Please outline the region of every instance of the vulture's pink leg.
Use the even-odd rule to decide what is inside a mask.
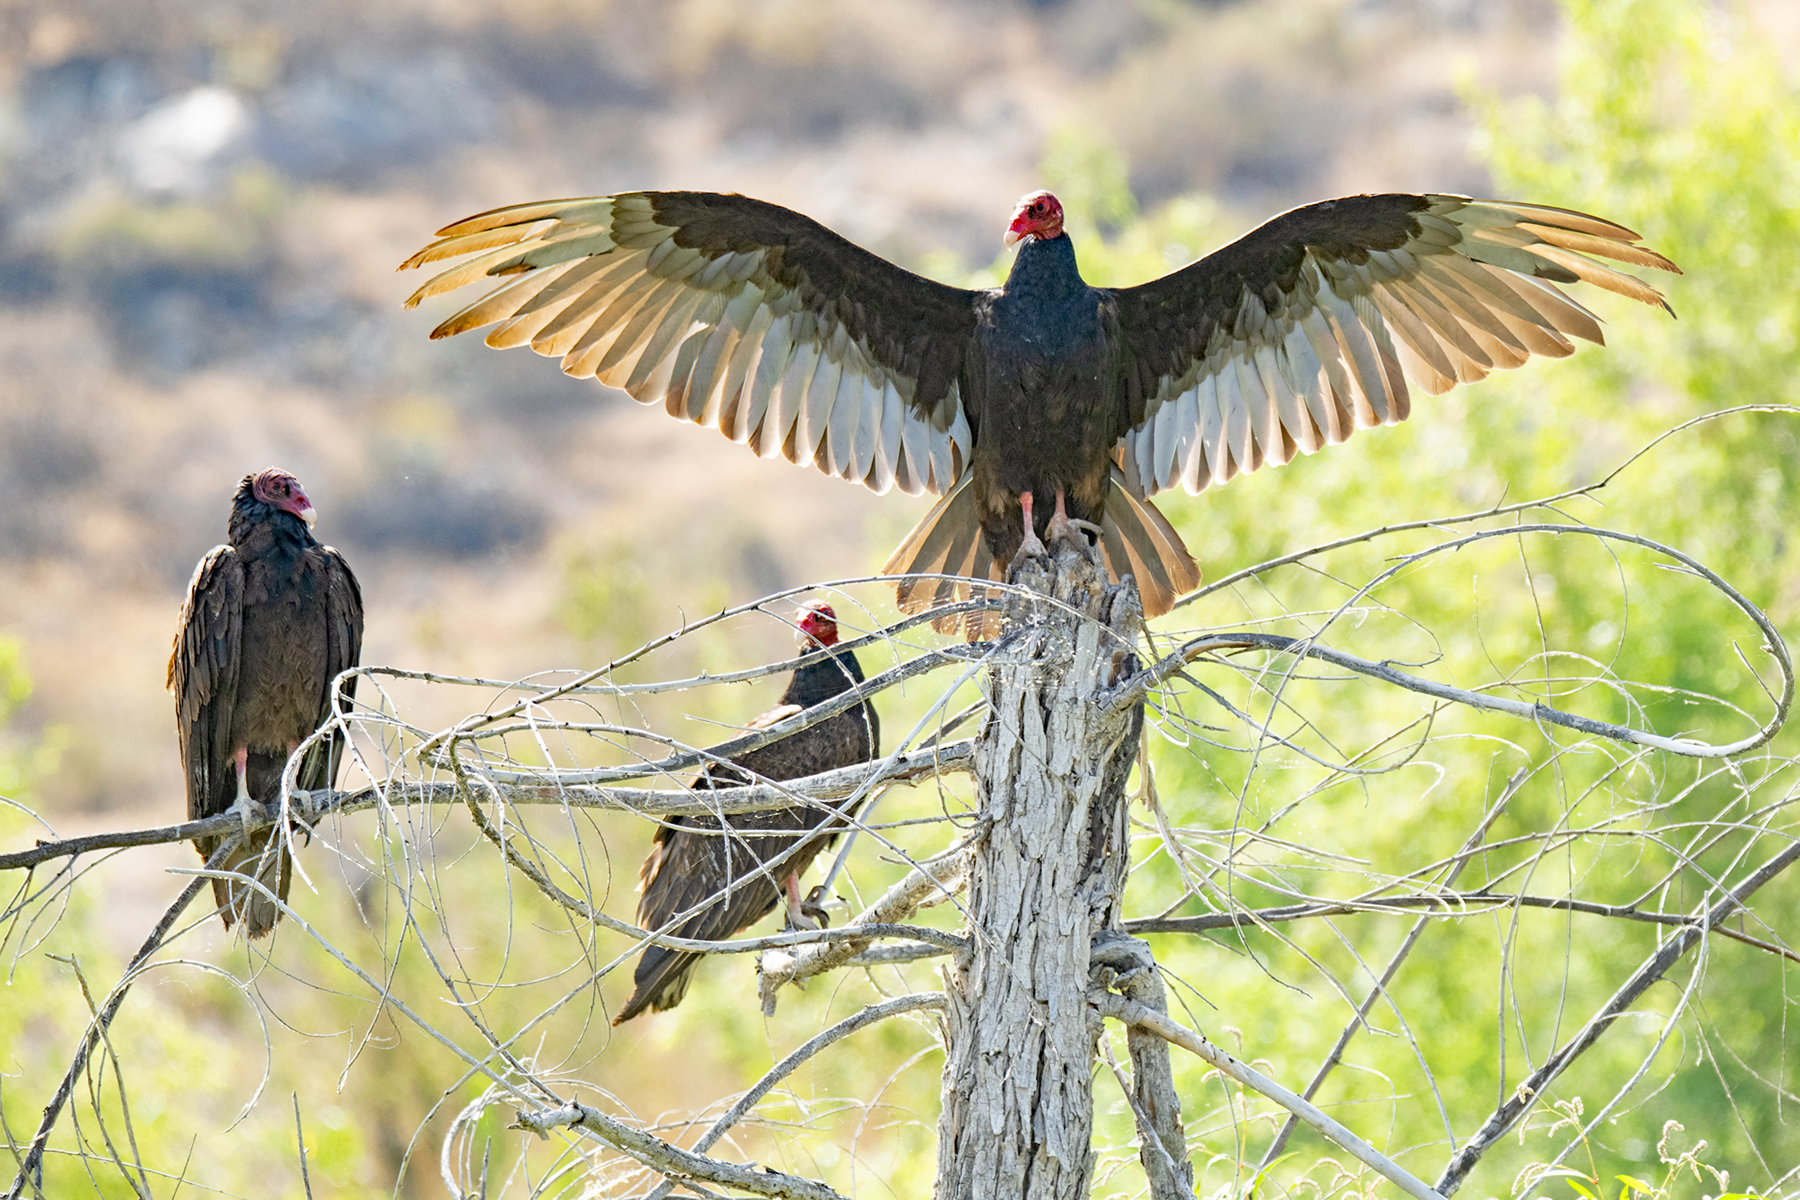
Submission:
[[[1032,492],[1027,491],[1020,496],[1020,504],[1022,509],[1024,526],[1024,536],[1020,546],[1014,556],[1015,560],[1022,555],[1048,556],[1048,552],[1043,542],[1035,534],[1032,511],[1034,497]]]
[[[1064,490],[1060,487],[1057,492],[1056,509],[1047,527],[1047,536],[1050,541],[1065,540],[1074,540],[1085,549],[1085,539],[1078,538],[1076,534],[1077,529],[1093,533],[1097,542],[1103,536],[1100,527],[1090,522],[1069,517],[1066,512]]]
[[[238,747],[233,754],[237,787],[235,800],[232,809],[238,813],[244,826],[244,832],[247,840],[250,833],[249,825],[255,813],[255,807],[247,787],[247,747]]]
[[[784,882],[784,893],[789,923],[797,928],[800,910],[800,898],[798,892],[798,877],[791,872],[786,875]]]
[[[1060,486],[1057,490],[1055,510],[1047,526],[1047,538],[1051,541],[1066,539],[1070,536],[1070,525],[1065,506],[1065,491]]]
[[[824,928],[826,924],[823,909],[812,902],[810,897],[803,901],[799,894],[799,882],[797,874],[790,872],[784,879],[784,897],[787,916],[787,928],[793,930],[808,930]]]

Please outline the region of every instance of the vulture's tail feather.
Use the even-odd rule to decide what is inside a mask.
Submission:
[[[970,578],[1002,579],[1004,573],[996,567],[982,534],[970,482],[968,473],[910,531],[883,566],[882,575],[950,575],[961,579],[907,578],[896,584],[896,602],[903,612],[918,613],[971,598]],[[996,612],[943,617],[932,624],[940,633],[951,633],[963,628],[971,641],[998,635],[999,626]]]
[[[280,916],[280,908],[258,888],[216,877],[212,882],[214,898],[226,928],[239,925],[248,938],[259,938],[271,933]],[[278,828],[271,832],[271,840],[260,840],[234,851],[218,868],[254,878],[285,902],[288,897],[292,863],[290,854],[272,841],[281,836]],[[209,839],[196,844],[203,858],[209,859],[219,843]]]
[[[664,1012],[679,1004],[688,989],[692,971],[703,955],[653,945],[646,948],[640,958],[634,974],[634,990],[625,1005],[613,1019],[612,1024],[617,1026],[648,1011]]]
[[[1004,580],[1007,564],[996,563],[983,537],[967,473],[906,536],[881,569],[885,575],[955,575],[962,580],[908,578],[896,584],[896,603],[907,614],[925,611],[971,597],[970,579]],[[1115,581],[1128,574],[1136,578],[1146,618],[1168,613],[1177,598],[1200,584],[1201,570],[1167,519],[1148,501],[1133,495],[1122,472],[1113,468],[1109,495],[1103,510],[1101,543],[1110,577]],[[964,628],[971,640],[998,634],[998,613],[946,618],[933,624],[942,633]]]
[[[1116,580],[1128,573],[1136,578],[1146,619],[1169,612],[1178,597],[1200,585],[1201,571],[1176,531],[1153,504],[1132,494],[1121,472],[1115,466],[1101,524],[1109,574]]]

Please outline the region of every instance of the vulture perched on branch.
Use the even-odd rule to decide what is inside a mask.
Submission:
[[[1444,195],[1364,194],[1299,207],[1174,273],[1131,288],[1091,288],[1081,279],[1058,200],[1042,190],[1021,199],[1004,237],[1019,249],[1004,286],[983,291],[951,287],[908,273],[792,210],[734,194],[644,192],[501,207],[446,227],[402,268],[463,258],[418,288],[407,305],[478,282],[499,284],[435,328],[437,338],[496,323],[487,343],[559,357],[566,374],[593,377],[750,447],[884,492],[892,486],[942,497],[888,560],[884,573],[937,572],[1001,580],[1011,559],[1072,519],[1095,526],[1112,575],[1135,574],[1147,616],[1161,614],[1200,577],[1177,533],[1145,498],[1178,485],[1190,492],[1343,440],[1358,428],[1401,422],[1411,410],[1407,379],[1434,394],[1536,355],[1567,356],[1574,338],[1602,342],[1599,319],[1556,286],[1581,281],[1666,309],[1659,291],[1598,260],[1675,271],[1621,225],[1563,208]],[[901,606],[914,612],[959,592],[936,580],[901,583]]]
[[[228,542],[207,553],[195,570],[179,620],[166,682],[176,698],[177,726],[191,820],[236,810],[248,819],[279,800],[281,775],[290,756],[332,713],[332,686],[338,674],[358,664],[364,617],[359,586],[343,556],[313,538],[314,509],[294,475],[272,467],[240,481],[228,522]],[[279,826],[242,844],[220,866],[256,878],[285,900],[291,865]],[[222,919],[256,938],[271,932],[280,912],[267,896],[246,885],[215,878],[213,888]],[[296,786],[305,791],[331,788],[346,741],[340,730],[312,745],[299,767]],[[208,859],[223,839],[203,837],[195,842],[201,856]],[[354,677],[342,688],[344,705],[354,696]]]
[[[814,859],[835,843],[843,825],[834,819],[830,830],[815,834],[836,812],[818,803],[727,817],[676,816],[657,830],[651,852],[640,868],[639,927],[691,939],[724,940],[755,923],[786,901],[789,928],[816,928],[823,924],[823,914],[799,898],[798,880]],[[731,760],[736,767],[708,764],[693,786],[702,790],[795,779],[867,761],[879,752],[879,721],[871,703],[859,703],[836,715]],[[853,651],[828,652],[796,669],[777,706],[752,721],[750,729],[763,729],[828,700],[864,681],[863,671]],[[669,1010],[682,1000],[699,954],[650,945],[643,951],[634,974],[634,992],[612,1023],[617,1025],[644,1012]],[[801,654],[830,649],[839,641],[834,609],[819,602],[804,609],[799,620]]]

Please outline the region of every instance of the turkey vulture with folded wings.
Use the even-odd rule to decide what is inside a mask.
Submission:
[[[1570,355],[1573,337],[1602,342],[1599,319],[1556,286],[1581,281],[1667,309],[1655,288],[1598,260],[1676,271],[1625,227],[1569,209],[1444,195],[1364,194],[1298,207],[1178,271],[1135,287],[1091,288],[1081,279],[1057,198],[1041,191],[1022,198],[1004,237],[1018,252],[1002,288],[970,291],[915,276],[794,211],[737,194],[641,192],[502,207],[450,225],[402,268],[471,255],[420,286],[407,305],[476,282],[500,284],[435,327],[438,338],[499,322],[486,342],[559,357],[566,374],[597,379],[751,447],[873,488],[942,495],[887,562],[884,573],[936,572],[1000,580],[1011,558],[1072,518],[1095,525],[1112,575],[1135,574],[1147,616],[1163,613],[1200,573],[1174,529],[1145,498],[1178,485],[1190,492],[1343,440],[1358,428],[1401,422],[1411,410],[1407,378],[1433,395],[1538,355]],[[899,599],[912,612],[951,596],[954,584],[903,581]]]
[[[281,775],[291,754],[331,715],[335,677],[359,663],[364,618],[359,584],[341,554],[313,539],[314,508],[296,478],[284,470],[271,468],[243,478],[234,497],[226,542],[199,562],[182,606],[166,683],[176,698],[178,733],[191,821],[235,810],[247,819],[279,799]],[[250,876],[286,900],[291,864],[280,827],[242,843],[220,866]],[[245,884],[213,879],[214,895],[227,928],[239,921],[250,938],[272,931],[280,911],[268,897]],[[307,791],[331,788],[344,750],[341,730],[313,745],[298,768],[297,787]],[[222,839],[207,837],[194,843],[203,859],[209,858]],[[355,693],[354,677],[342,688],[346,703]]]
[[[790,928],[818,927],[798,893],[798,880],[815,858],[834,844],[843,826],[834,820],[829,832],[802,840],[836,815],[832,806],[816,803],[726,817],[678,816],[658,828],[651,852],[640,868],[639,927],[693,939],[724,940],[762,919],[785,898]],[[873,705],[864,702],[731,760],[735,767],[709,763],[693,786],[707,790],[766,780],[791,780],[867,761],[879,752],[879,724]],[[863,671],[853,651],[828,652],[796,668],[777,706],[752,721],[750,729],[764,729],[839,695],[863,681]],[[648,1010],[662,1011],[678,1005],[701,955],[652,945],[644,950],[634,974],[634,991],[613,1022],[615,1026]],[[839,640],[834,610],[826,603],[808,605],[798,621],[802,654],[830,650]]]

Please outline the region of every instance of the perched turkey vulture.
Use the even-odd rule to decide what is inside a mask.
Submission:
[[[1000,578],[1027,534],[1045,535],[1056,512],[1097,524],[1110,572],[1135,574],[1147,615],[1163,613],[1200,575],[1178,535],[1144,498],[1179,484],[1190,493],[1409,415],[1408,377],[1432,394],[1538,355],[1570,355],[1573,337],[1602,342],[1599,319],[1556,287],[1582,280],[1646,303],[1663,304],[1660,292],[1596,259],[1675,271],[1625,227],[1568,209],[1443,195],[1365,194],[1298,207],[1183,269],[1133,288],[1091,288],[1080,278],[1058,200],[1041,190],[1021,199],[1004,239],[1020,246],[1005,285],[988,291],[955,288],[908,273],[797,212],[742,196],[691,192],[644,192],[498,208],[446,227],[402,268],[474,254],[424,283],[407,305],[484,279],[504,282],[436,327],[436,338],[499,322],[486,341],[560,357],[566,374],[593,377],[754,448],[870,487],[944,496],[887,561],[885,573],[932,572]],[[953,594],[949,583],[901,584],[901,604],[913,611]]]
[[[831,832],[808,839],[771,872],[765,866],[801,841],[798,835],[819,829],[831,814],[822,804],[726,817],[723,827],[717,817],[681,816],[658,828],[651,851],[640,869],[639,927],[692,939],[723,940],[761,920],[786,896],[789,928],[817,928],[818,921],[800,900],[797,881],[816,857],[835,843],[843,824],[835,821]],[[731,760],[736,768],[710,764],[693,785],[700,789],[740,786],[758,779],[785,781],[867,761],[879,751],[879,722],[872,704],[864,703]],[[765,728],[833,698],[865,679],[856,654],[844,649],[797,667],[778,705],[751,722],[750,729]],[[634,992],[612,1023],[618,1025],[647,1010],[664,1011],[680,1003],[700,955],[651,945],[642,953],[634,975]],[[802,654],[835,646],[839,637],[833,608],[818,602],[804,610],[799,621]]]
[[[278,800],[282,770],[291,754],[331,713],[331,685],[338,674],[358,663],[363,629],[362,599],[357,581],[340,553],[316,541],[310,531],[316,515],[297,478],[274,467],[241,480],[228,520],[228,542],[210,551],[196,568],[182,608],[166,680],[174,695],[190,820],[235,810],[245,814]],[[273,929],[280,910],[256,889],[215,878],[213,891],[226,927],[239,920],[250,938],[265,935]],[[285,900],[291,865],[276,828],[262,844],[244,843],[221,866],[255,877]],[[334,781],[345,741],[340,733],[311,747],[297,773],[302,790],[327,789]],[[221,839],[201,838],[195,844],[202,858],[209,858]],[[343,688],[347,698],[355,694],[353,678]]]

